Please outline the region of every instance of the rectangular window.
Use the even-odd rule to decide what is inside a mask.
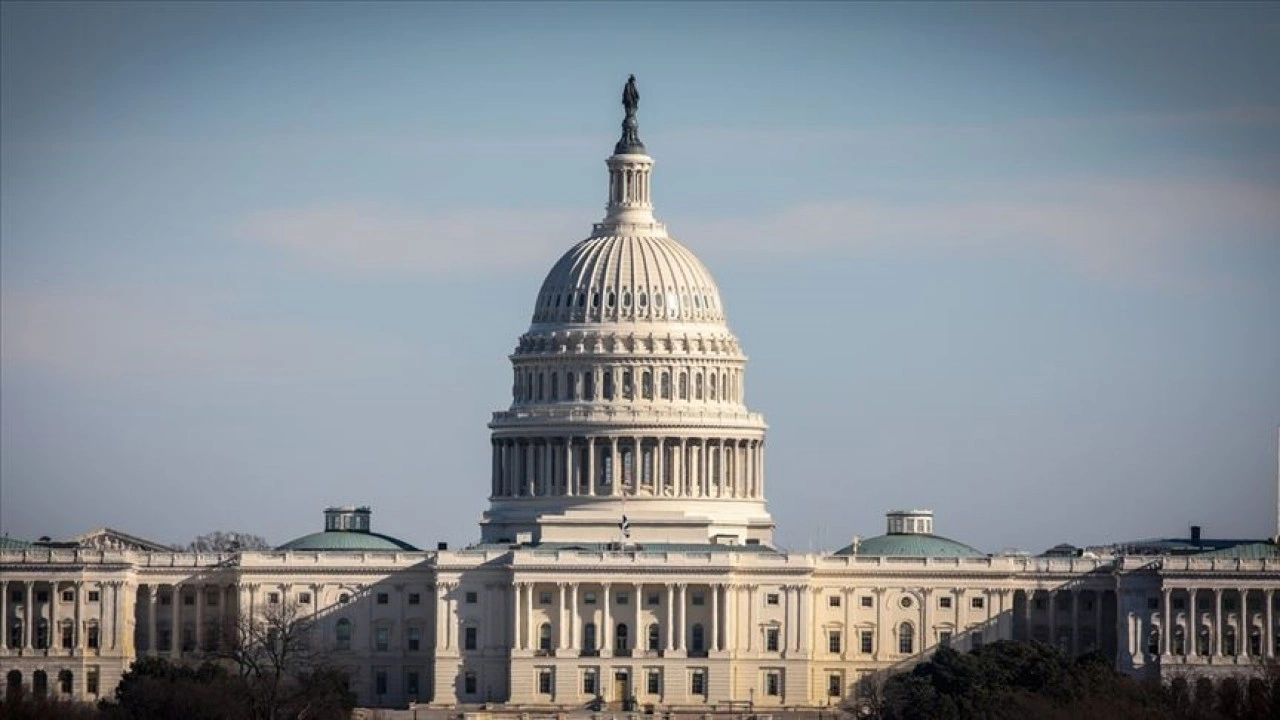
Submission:
[[[476,604],[478,600],[478,594],[474,591],[470,591],[465,593],[465,604]]]
[[[874,652],[874,632],[869,630],[865,630],[860,633],[860,651],[864,654],[870,654]]]
[[[477,683],[476,674],[473,672],[466,672],[464,675],[464,694],[474,696],[477,692]]]
[[[416,605],[420,604],[421,600],[421,595],[418,593],[408,593],[408,605]]]
[[[691,689],[691,694],[699,696],[705,696],[706,692],[706,671],[702,669],[695,669],[691,671],[690,687]]]
[[[829,631],[828,636],[828,652],[837,654],[841,652],[842,638],[841,631]]]
[[[866,608],[872,608],[874,605],[874,598],[871,596],[860,596],[860,603],[861,607]]]
[[[939,644],[944,647],[950,647],[952,635],[951,631],[941,631],[939,634]]]
[[[196,603],[196,595],[194,594],[186,595],[188,594],[183,594],[182,597],[184,606],[194,606]]]
[[[217,607],[219,603],[218,600],[218,590],[214,590],[207,593],[206,596],[205,603],[207,607]]]
[[[91,603],[95,603],[100,601],[100,591],[92,590],[88,592],[87,597],[87,601]]]
[[[162,606],[170,606],[172,603],[172,595],[167,594],[165,595],[160,595],[158,599],[159,600],[158,604]],[[46,594],[38,592],[37,597],[38,602],[45,602],[48,597],[39,597]]]
[[[765,597],[766,605],[772,606],[776,606],[780,604],[780,597],[778,593],[767,593]]]
[[[985,606],[985,598],[980,596],[971,598],[971,608],[976,609],[983,609]]]
[[[539,605],[552,605],[552,592],[539,592]]]
[[[87,644],[90,649],[99,649],[99,627],[95,624],[88,626],[87,637]]]
[[[406,674],[406,694],[411,701],[417,699],[419,692],[419,673],[416,671],[408,671]]]
[[[617,595],[617,605],[625,605],[629,604],[629,597],[628,593],[624,592],[618,592]]]
[[[538,690],[540,694],[547,695],[552,695],[554,686],[552,669],[548,668],[541,668],[538,674]]]
[[[87,671],[86,680],[86,692],[91,695],[95,695],[99,694],[100,670],[96,667],[92,667]]]
[[[829,607],[841,607],[841,597],[838,595],[832,595],[828,597],[828,603]]]
[[[311,592],[300,592],[298,596],[298,603],[306,605],[307,604],[311,604]]]
[[[779,652],[779,628],[766,628],[766,652]]]
[[[11,598],[12,602],[17,603],[21,603],[23,599],[23,590],[16,590],[11,593]]]
[[[377,670],[375,673],[375,694],[380,696],[387,694],[387,674],[385,670]]]
[[[63,590],[61,596],[63,602],[69,603],[75,601],[75,594],[74,590]]]
[[[593,592],[585,592],[583,596],[583,603],[588,605],[592,605],[596,604],[596,594]]]
[[[660,593],[648,593],[646,600],[646,604],[650,606],[656,606],[660,605]]]
[[[273,604],[271,605],[279,604],[280,600],[280,593],[276,592],[269,592],[267,596],[268,604]]]
[[[701,606],[705,604],[705,595],[701,592],[696,592],[692,594],[692,605],[697,606]]]
[[[1178,610],[1184,610],[1184,599],[1179,597],[1172,600],[1173,609]]]
[[[381,605],[385,605],[389,603],[389,593],[376,593],[376,604]]]
[[[421,637],[421,629],[417,627],[410,627],[407,631],[407,649],[410,651],[417,651],[420,649]]]
[[[475,650],[477,646],[478,628],[474,627],[465,627],[464,642],[464,649],[469,650]]]
[[[770,671],[765,673],[765,695],[776,697],[781,694],[781,673],[778,671]]]
[[[843,677],[837,673],[828,674],[827,693],[829,697],[841,697],[843,688]]]
[[[648,670],[647,675],[647,693],[651,695],[661,695],[661,670],[656,668]]]
[[[375,646],[377,651],[387,651],[389,647],[389,628],[385,627],[378,627],[375,632]]]
[[[940,596],[939,599],[939,607],[945,609],[950,609],[952,606],[952,596]]]
[[[596,671],[593,669],[587,669],[583,671],[582,680],[582,693],[586,695],[597,695]]]

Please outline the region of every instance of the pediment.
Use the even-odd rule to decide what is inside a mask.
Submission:
[[[109,528],[103,528],[66,539],[81,548],[103,550],[130,550],[160,552],[174,552],[175,548],[164,544],[152,541]]]

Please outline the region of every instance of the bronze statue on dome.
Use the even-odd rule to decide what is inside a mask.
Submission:
[[[622,101],[625,111],[625,115],[622,125],[622,137],[615,146],[615,154],[646,154],[645,146],[638,136],[638,123],[636,116],[639,100],[639,95],[634,75],[630,75],[623,91]]]

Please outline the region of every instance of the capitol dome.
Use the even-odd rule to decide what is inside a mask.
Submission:
[[[635,113],[639,98],[632,80],[624,93],[623,134],[607,161],[608,191],[605,217],[553,264],[538,293],[531,322],[510,357],[513,369],[510,408],[493,413],[491,502],[481,522],[483,540],[497,543],[565,543],[770,544],[774,525],[764,503],[764,419],[745,406],[745,354],[727,324],[719,289],[707,267],[654,218],[651,196],[653,161],[639,138]]]

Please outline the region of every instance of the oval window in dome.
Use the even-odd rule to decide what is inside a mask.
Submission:
[[[701,309],[702,305],[701,304],[701,296],[694,295],[694,305],[695,309]]]
[[[642,292],[638,296],[638,306],[641,308],[646,308],[648,303],[647,302],[647,294]]]
[[[559,308],[561,305],[562,295],[560,294],[555,295],[554,307]]]
[[[598,292],[594,292],[592,296],[592,304],[593,308],[599,308],[600,304],[600,296]]]
[[[577,293],[577,307],[581,308],[585,307],[586,297],[586,293]]]
[[[628,292],[624,292],[622,296],[622,307],[630,307],[631,303],[631,294]]]
[[[610,308],[614,307],[616,301],[616,297],[613,292],[609,292],[607,296],[606,306]]]
[[[655,307],[661,308],[663,305],[663,293],[659,292],[655,293],[654,300]]]

